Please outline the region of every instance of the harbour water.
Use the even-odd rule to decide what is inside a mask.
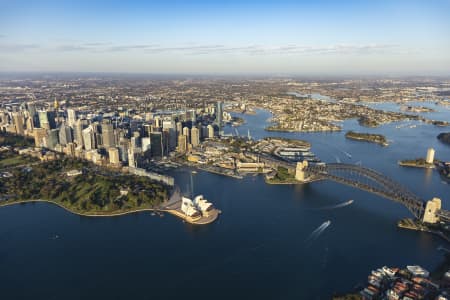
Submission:
[[[302,185],[267,185],[261,176],[248,176],[242,180],[199,171],[194,175],[187,169],[175,169],[172,173],[181,189],[190,186],[190,177],[194,178],[194,194],[204,194],[222,213],[216,222],[207,226],[194,226],[170,215],[161,216],[145,213],[109,218],[87,218],[74,215],[55,206],[40,203],[12,206],[0,209],[0,299],[168,299],[329,299],[333,292],[351,290],[356,284],[364,282],[371,269],[385,265],[394,266],[417,264],[432,270],[442,258],[437,248],[445,242],[432,235],[398,229],[395,223],[401,218],[410,217],[408,210],[399,204],[359,190],[326,181]],[[428,147],[435,147],[437,159],[450,160],[450,147],[442,144],[436,138],[437,134],[448,129],[420,123],[414,128],[396,128],[399,123],[385,125],[379,128],[361,128],[355,120],[343,122],[344,131],[332,133],[280,133],[263,131],[271,114],[259,109],[256,115],[239,115],[248,121],[238,131],[245,133],[249,129],[252,137],[279,136],[309,140],[312,144],[312,151],[325,162],[359,163],[388,175],[425,199],[435,196],[442,198],[444,208],[450,209],[449,185],[444,183],[436,171],[399,167],[396,162],[401,159],[423,157]],[[344,139],[345,129],[384,134],[391,141],[388,147]],[[313,239],[308,239],[314,231],[327,221],[331,224]],[[351,204],[333,209],[321,209],[344,203],[350,199],[354,200]]]

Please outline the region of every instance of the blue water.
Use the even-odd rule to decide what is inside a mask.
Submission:
[[[432,270],[442,258],[436,248],[444,242],[428,234],[399,230],[395,223],[401,218],[410,216],[408,210],[401,205],[368,193],[327,181],[303,185],[267,185],[261,176],[251,176],[240,180],[203,172],[193,175],[187,170],[179,169],[172,172],[179,187],[187,187],[193,176],[195,193],[201,193],[223,211],[217,222],[207,226],[193,226],[167,214],[163,218],[146,213],[110,218],[89,218],[76,216],[54,206],[42,203],[11,206],[0,209],[0,299],[180,299],[329,299],[332,292],[349,290],[359,283],[363,283],[371,269],[385,265],[400,266],[419,264]],[[423,157],[428,147],[434,147],[438,158],[450,160],[450,148],[437,140],[436,135],[443,129],[428,125],[395,129],[396,123],[372,129],[361,128],[354,119],[343,123],[344,129],[383,133],[393,142],[387,147],[354,141],[346,140],[343,133],[288,133],[282,134],[264,131],[264,121],[271,117],[270,112],[258,110],[256,116],[244,116],[248,122],[238,130],[245,134],[249,128],[254,138],[277,135],[308,140],[312,143],[312,150],[324,161],[336,162],[336,155],[343,162],[354,163],[358,162],[391,176],[426,200],[434,196],[442,197],[444,207],[449,208],[449,185],[443,183],[436,171],[399,168],[396,163],[398,159]],[[331,223],[315,240],[306,242],[314,230],[329,219]],[[337,209],[318,210],[350,200],[354,200],[353,204]],[[351,160],[343,152],[351,153]]]

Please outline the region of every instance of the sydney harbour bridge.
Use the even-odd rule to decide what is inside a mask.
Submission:
[[[295,169],[295,177],[298,182],[303,183],[319,180],[330,180],[369,192],[402,204],[414,215],[416,219],[429,223],[436,223],[440,221],[450,222],[450,211],[441,209],[441,200],[437,198],[427,201],[425,201],[394,180],[372,169],[357,165],[340,163],[314,164],[309,164],[305,161],[297,164],[281,161],[272,157],[263,155],[258,155],[259,160],[267,165],[274,167],[282,166],[292,171]]]

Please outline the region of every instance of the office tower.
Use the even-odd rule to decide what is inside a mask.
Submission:
[[[20,135],[24,135],[24,120],[23,116],[21,112],[13,112],[12,115],[14,125],[16,134]]]
[[[221,132],[222,128],[223,109],[223,103],[221,101],[217,101],[216,108],[216,122],[219,127],[219,133]]]
[[[68,109],[67,112],[67,122],[70,127],[73,127],[77,119],[76,115],[76,111],[73,109]]]
[[[82,130],[83,142],[85,150],[91,150],[96,148],[94,132],[92,126],[90,126]]]
[[[133,153],[134,151],[135,153],[137,148],[141,148],[141,138],[140,140],[139,136],[132,136],[130,140],[130,148],[133,149]]]
[[[82,120],[80,119],[78,119],[73,126],[73,131],[74,141],[79,145],[83,146],[83,137],[82,130],[84,129],[84,125]]]
[[[134,167],[132,168],[136,167],[134,155],[134,151],[130,148],[129,150],[128,148],[128,163],[129,167]]]
[[[429,148],[427,151],[426,159],[426,163],[431,164],[435,161],[434,160],[435,150],[433,148]]]
[[[118,148],[114,147],[112,147],[108,149],[109,160],[110,164],[112,164],[116,165],[120,164],[119,156],[119,152]]]
[[[50,149],[54,149],[59,142],[59,130],[57,129],[51,129],[47,131],[46,141],[46,145],[45,146]]]
[[[186,120],[188,120],[194,123],[196,122],[196,114],[195,110],[191,109],[191,110],[186,111]]]
[[[162,125],[162,121],[160,117],[158,116],[157,115],[154,119],[154,123],[155,127],[160,128]]]
[[[207,126],[207,130],[208,132],[207,137],[210,138],[214,138],[214,128],[211,124]]]
[[[150,137],[151,141],[151,156],[155,158],[161,158],[163,155],[163,140],[162,133],[160,132],[153,132],[155,133],[151,133]]]
[[[34,138],[36,147],[44,147],[45,145],[45,139],[47,135],[47,130],[43,128],[35,128],[33,131]]]
[[[187,149],[187,137],[184,135],[179,135],[178,138],[178,152],[181,153],[185,153]]]
[[[40,127],[40,128],[51,129],[55,129],[56,127],[56,120],[55,122],[56,115],[54,111],[40,111],[38,112],[38,116]]]
[[[143,127],[143,137],[149,137],[151,132],[152,132],[152,126],[149,124],[144,124]]]
[[[144,153],[149,150],[150,150],[151,146],[151,142],[150,137],[145,137],[141,139],[142,148],[142,152],[144,152]]]
[[[171,120],[164,120],[162,123],[162,128],[165,129],[175,129],[176,126],[175,121]]]
[[[102,143],[103,147],[107,148],[114,147],[115,145],[114,132],[113,125],[108,123],[102,123],[101,127],[102,133]]]
[[[64,152],[68,155],[72,157],[75,157],[75,148],[76,148],[74,143],[70,142],[70,144],[69,142],[65,148],[65,151]]]
[[[35,116],[37,111],[36,110],[35,104],[31,102],[28,102],[27,105],[27,110],[30,116],[33,117]]]
[[[194,127],[191,130],[191,143],[193,147],[195,147],[199,146],[200,142],[200,136],[198,128]]]
[[[63,123],[59,130],[59,143],[62,145],[66,145],[73,142],[72,134],[72,130],[68,125],[64,124]]]
[[[181,122],[177,122],[176,125],[176,132],[177,136],[182,134],[182,124]]]
[[[183,135],[187,136],[186,137],[188,145],[190,142],[190,129],[188,127],[184,127],[183,130]]]

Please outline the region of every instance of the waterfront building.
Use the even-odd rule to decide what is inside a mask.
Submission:
[[[190,143],[190,129],[188,127],[184,127],[183,130],[183,135],[186,136],[187,142],[189,145]]]
[[[186,197],[182,197],[182,201],[181,208],[182,212],[187,216],[192,217],[199,217],[200,215],[200,213],[195,205],[192,200]]]
[[[199,132],[198,128],[194,127],[191,130],[191,143],[193,147],[195,147],[199,146],[200,142],[200,139]]]
[[[199,195],[195,197],[193,202],[197,209],[203,213],[201,214],[204,214],[213,209],[213,205],[205,199],[204,199],[203,195]]]
[[[431,164],[435,161],[434,160],[435,150],[433,148],[429,148],[427,151],[426,159],[426,163]]]
[[[178,138],[178,152],[181,153],[186,153],[187,149],[187,137],[184,135],[179,135]]]

